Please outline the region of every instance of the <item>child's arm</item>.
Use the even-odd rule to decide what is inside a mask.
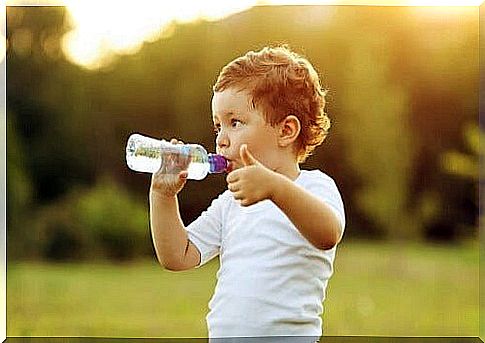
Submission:
[[[183,171],[176,175],[170,175],[164,174],[159,171],[152,176],[149,198],[150,204],[150,220],[153,242],[158,260],[163,267],[170,270],[184,270],[192,268],[199,264],[201,256],[197,248],[190,242],[184,225],[180,217],[178,203],[177,195],[186,183],[187,171]]]
[[[228,187],[233,193],[236,200],[241,200],[241,205],[248,206],[264,199],[270,199],[282,210],[306,239],[316,247],[320,249],[331,249],[340,241],[342,233],[341,225],[336,215],[326,203],[320,199],[296,184],[286,177],[267,168],[257,161],[249,152],[246,146],[241,146],[241,155],[246,167],[235,171],[227,176]]]
[[[305,238],[317,248],[325,250],[333,248],[341,239],[342,231],[341,225],[336,215],[324,201],[299,186],[283,175],[275,173],[275,179],[273,185],[270,199],[284,212]]]

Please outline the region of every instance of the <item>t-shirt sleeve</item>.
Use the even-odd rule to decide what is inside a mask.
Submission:
[[[222,219],[225,194],[223,192],[218,198],[214,199],[209,207],[196,219],[186,227],[189,240],[197,247],[201,255],[201,259],[200,263],[196,268],[201,266],[219,254],[221,239]]]
[[[332,178],[320,172],[314,176],[305,188],[313,194],[322,199],[333,211],[337,217],[341,225],[342,231],[344,231],[346,222],[345,218],[345,214],[343,201],[340,193],[336,184]]]

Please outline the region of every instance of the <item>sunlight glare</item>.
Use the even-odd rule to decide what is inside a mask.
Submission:
[[[326,0],[244,0],[232,1],[210,0],[203,1],[189,0],[181,0],[170,2],[155,0],[139,0],[135,2],[122,2],[114,0],[105,0],[101,1],[93,0],[63,0],[73,29],[63,37],[63,49],[67,57],[72,61],[89,69],[95,69],[108,65],[116,55],[125,54],[133,54],[139,51],[144,42],[152,42],[166,35],[172,23],[185,23],[200,20],[216,21],[258,5],[344,5],[429,6],[475,6],[480,4],[480,0]]]
[[[115,54],[132,54],[137,52],[145,42],[153,41],[162,36],[166,28],[174,22],[183,23],[200,19],[209,20],[218,20],[230,15],[247,9],[255,5],[256,0],[245,0],[232,3],[213,0],[204,2],[189,0],[180,0],[169,5],[164,2],[153,0],[145,0],[137,1],[136,4],[109,0],[98,2],[94,0],[88,1],[65,0],[67,10],[74,29],[64,36],[63,45],[66,55],[74,62],[90,69],[99,68],[108,63]]]

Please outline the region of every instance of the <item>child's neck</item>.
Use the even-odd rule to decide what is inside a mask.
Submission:
[[[283,175],[294,181],[297,179],[300,174],[300,171],[299,164],[297,162],[291,163],[290,163],[286,165],[283,165],[272,170]]]

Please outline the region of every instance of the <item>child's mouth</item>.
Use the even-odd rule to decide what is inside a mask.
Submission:
[[[227,160],[227,165],[226,172],[229,173],[234,170],[234,164],[231,160]]]

